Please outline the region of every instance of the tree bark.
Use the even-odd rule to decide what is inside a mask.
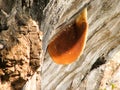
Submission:
[[[40,23],[42,15],[42,11],[46,4],[47,3],[42,0],[0,0],[0,90],[21,90],[25,84],[29,80],[31,79],[33,75],[34,75],[36,83],[34,83],[34,87],[35,86],[37,82],[37,89],[40,88],[40,72],[42,49],[42,37],[43,35],[39,28]],[[38,12],[39,10],[39,14]]]
[[[98,89],[105,90],[103,89],[110,90],[114,89],[116,90],[120,89],[120,58],[120,17],[120,0],[60,0],[4,0],[0,0],[0,10],[1,8],[0,15],[0,90],[6,90],[6,88],[9,90],[22,90],[20,89],[27,90],[100,90]],[[49,43],[52,38],[58,31],[62,27],[67,25],[78,16],[85,7],[87,7],[88,15],[88,21],[89,27],[88,31],[87,42],[84,50],[82,55],[73,63],[68,65],[61,65],[54,63],[47,51],[47,47]],[[41,40],[43,35],[43,40]]]

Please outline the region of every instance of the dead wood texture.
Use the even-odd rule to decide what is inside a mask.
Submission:
[[[0,59],[0,90],[13,90],[11,89],[17,90],[21,90],[21,88],[24,90],[83,90],[112,90],[112,89],[116,90],[120,90],[120,30],[120,0],[0,0]],[[83,53],[77,60],[77,61],[71,64],[67,65],[59,65],[53,62],[47,51],[47,46],[52,37],[56,33],[60,26],[68,25],[71,21],[75,19],[78,14],[82,11],[85,6],[88,10],[88,20],[89,26],[87,42]],[[42,49],[41,51],[41,39],[42,33],[41,35],[40,29],[43,33]],[[44,59],[42,64],[39,59],[39,58]],[[42,65],[42,69],[40,68],[36,71],[38,67],[41,67],[40,64]],[[42,50],[43,52],[42,57],[40,57]],[[41,70],[41,74],[37,72]]]
[[[45,34],[43,39],[44,49],[45,50],[46,50],[45,58],[42,69],[42,82],[41,84],[42,90],[114,90],[119,90],[120,88],[120,36],[120,0],[63,0],[51,0],[50,2],[45,9],[44,12],[45,19],[43,21],[41,27]],[[74,19],[77,14],[76,12],[81,11],[83,7],[88,4],[88,18],[89,26],[87,42],[83,54],[79,57],[77,61],[69,65],[59,65],[53,62],[48,53],[46,49],[46,47],[48,43],[52,36],[56,33],[58,29],[56,29],[59,25],[64,26],[67,22],[68,24],[71,19]]]

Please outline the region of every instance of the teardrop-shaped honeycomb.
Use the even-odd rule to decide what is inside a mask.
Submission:
[[[66,26],[60,30],[60,33],[59,31],[57,35],[56,33],[56,36],[52,38],[52,39],[48,46],[48,51],[50,55],[54,62],[55,62],[59,64],[69,64],[75,61],[78,57],[79,56],[81,55],[85,46],[87,34],[88,27],[87,18],[87,9],[84,9],[80,14],[75,20],[73,23]]]

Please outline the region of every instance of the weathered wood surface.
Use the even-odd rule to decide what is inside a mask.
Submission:
[[[44,50],[45,52],[46,50],[44,62],[42,68],[42,74],[41,89],[44,90],[97,90],[101,89],[112,90],[113,87],[115,90],[119,90],[120,88],[120,36],[120,0],[91,0],[92,1],[91,2],[88,6],[88,18],[89,26],[87,42],[83,53],[77,61],[69,65],[59,65],[53,62],[49,55],[47,51],[46,52],[47,45],[52,36],[58,31],[56,31],[56,27],[57,27],[64,22],[66,22],[64,24],[69,22],[69,18],[75,14],[78,10],[81,10],[84,5],[90,1],[90,0],[50,0],[50,2],[47,6],[44,11],[44,18],[42,22],[41,28],[44,32],[43,44]],[[73,20],[76,17],[72,17]]]
[[[8,31],[4,31],[3,28],[6,29],[6,28],[7,27],[3,27],[7,20],[7,24],[11,27],[15,27],[16,28],[20,26],[14,25],[16,21],[17,21],[21,22],[17,24],[25,24],[27,21],[24,22],[24,18],[18,18],[20,17],[15,18],[15,16],[24,15],[37,21],[38,21],[40,29],[42,30],[44,34],[43,41],[43,54],[42,58],[44,59],[42,64],[42,73],[38,73],[36,72],[32,78],[26,84],[23,88],[23,90],[41,90],[55,90],[94,90],[105,89],[110,90],[113,88],[116,90],[120,90],[120,34],[120,0],[63,0],[50,0],[48,4],[44,10],[43,9],[48,1],[48,0],[37,0],[39,1],[33,0],[13,0],[11,4],[11,0],[0,0],[0,6],[2,10],[6,12],[6,13],[2,12],[2,24],[3,25],[1,31],[0,29],[0,34],[4,32],[6,32],[11,31],[7,29]],[[77,61],[69,65],[59,65],[54,63],[51,59],[47,51],[47,46],[49,42],[53,35],[57,32],[56,29],[59,25],[69,23],[69,21],[73,19],[74,20],[76,16],[85,6],[88,6],[88,18],[89,26],[87,42],[86,46],[82,55]],[[8,83],[8,87],[5,82],[4,84],[1,88],[6,90],[6,86],[8,90],[11,86]],[[16,30],[20,30],[18,29],[11,29],[13,33]],[[3,46],[2,43],[1,41],[0,48],[4,47]],[[27,23],[28,26],[33,26],[29,24],[31,23]],[[10,34],[11,33],[8,33],[8,34],[7,38]],[[41,69],[38,69],[38,71],[41,71]],[[42,14],[42,10],[43,12],[43,17]]]

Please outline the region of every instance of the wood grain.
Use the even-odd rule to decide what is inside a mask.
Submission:
[[[90,90],[107,89],[111,88],[114,86],[115,90],[119,90],[120,86],[119,87],[120,83],[119,76],[120,67],[119,69],[120,61],[120,10],[120,0],[92,0],[90,4],[88,6],[88,18],[89,26],[87,43],[83,52],[82,56],[75,62],[71,64],[67,65],[59,65],[54,63],[51,59],[49,55],[46,50],[47,46],[47,44],[51,38],[57,31],[55,31],[56,27],[57,27],[63,23],[64,24],[69,22],[70,18],[74,20],[75,14],[75,13],[81,9],[85,4],[89,2],[89,0],[86,0],[82,2],[82,0],[71,0],[67,1],[67,0],[63,1],[59,0],[51,0],[49,4],[47,6],[44,11],[45,18],[42,23],[41,28],[44,32],[44,36],[43,40],[44,46],[44,51],[46,51],[45,58],[42,69],[42,80],[41,89],[44,90]],[[105,61],[105,62],[101,64],[97,63],[97,64],[94,62],[98,62],[98,61],[102,62]],[[94,66],[94,63],[96,64],[97,67]]]

